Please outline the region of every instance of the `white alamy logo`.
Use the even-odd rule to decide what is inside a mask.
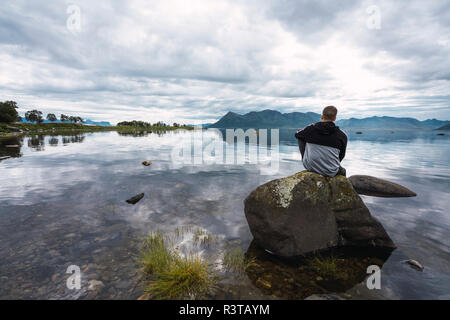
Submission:
[[[81,30],[81,10],[79,6],[73,4],[68,6],[66,12],[69,16],[67,19],[66,24],[68,30],[73,34],[79,33]]]
[[[367,269],[367,273],[371,275],[366,279],[366,285],[369,290],[377,289],[377,290],[381,289],[381,269],[376,265],[370,265]]]
[[[381,11],[379,7],[375,5],[370,5],[366,10],[366,12],[369,16],[366,23],[367,28],[373,30],[377,30],[381,29]]]
[[[261,175],[272,175],[277,173],[279,169],[279,129],[270,129],[270,148],[268,145],[268,129],[256,129],[225,129],[225,140],[222,133],[219,129],[212,128],[204,131],[200,128],[184,134],[185,140],[172,149],[171,156],[172,164],[177,167],[182,166],[202,166],[215,164],[234,165],[240,165],[249,164],[258,165]]]
[[[81,271],[79,266],[75,265],[71,265],[67,268],[66,273],[71,274],[72,274],[67,280],[66,282],[67,288],[71,290],[76,289],[78,290],[81,289]]]

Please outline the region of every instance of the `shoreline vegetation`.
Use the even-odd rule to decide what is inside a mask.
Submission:
[[[147,132],[159,132],[180,129],[185,129],[189,130],[194,128],[183,124],[175,123],[169,125],[161,121],[152,124],[148,122],[135,120],[118,122],[116,126],[103,126],[93,123],[82,118],[78,116],[74,116],[61,114],[59,120],[56,115],[52,113],[48,113],[44,121],[43,112],[35,109],[27,111],[23,118],[17,113],[18,106],[15,101],[5,101],[0,103],[0,136],[14,136],[26,134],[41,134],[46,133],[55,135],[71,132],[87,132],[110,131],[116,131],[120,133]]]
[[[113,126],[106,126],[86,125],[74,123],[42,123],[38,124],[26,123],[14,123],[8,124],[4,123],[0,123],[0,137],[23,135],[30,134],[60,134],[76,132],[91,132],[112,131],[116,131],[120,133],[129,133],[141,131],[153,132],[170,131],[180,129],[193,130],[195,127],[185,126],[164,126],[160,125],[138,126],[125,125]]]

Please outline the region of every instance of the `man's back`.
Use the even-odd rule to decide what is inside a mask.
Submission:
[[[295,135],[299,142],[300,151],[302,155],[302,161],[306,170],[315,172],[323,175],[332,177],[339,173],[340,167],[340,163],[345,156],[347,141],[347,135],[342,131],[333,122],[329,121],[327,122],[319,122],[308,126],[302,130],[299,130]]]

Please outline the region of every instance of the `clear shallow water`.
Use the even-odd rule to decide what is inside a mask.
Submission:
[[[109,132],[67,136],[38,136],[0,140],[0,156],[13,156],[0,162],[0,299],[71,299],[84,298],[135,299],[141,295],[140,276],[134,258],[138,251],[141,237],[152,230],[172,231],[175,227],[189,224],[199,226],[218,236],[223,244],[233,243],[247,250],[252,240],[243,212],[243,199],[259,184],[303,170],[297,145],[291,130],[280,131],[279,171],[271,175],[260,175],[260,165],[193,165],[173,164],[172,149],[189,142],[192,136],[186,131],[136,136]],[[449,213],[450,159],[449,136],[437,136],[435,131],[413,132],[409,131],[385,132],[366,131],[361,135],[350,132],[347,156],[343,163],[349,175],[366,174],[388,179],[406,186],[418,194],[415,198],[386,199],[362,196],[374,217],[380,220],[398,247],[382,265],[382,290],[370,291],[362,284],[356,284],[346,291],[354,298],[421,299],[450,299],[450,217]],[[249,276],[238,281],[226,281],[221,285],[227,289],[216,297],[238,298],[268,298]],[[80,266],[82,271],[82,289],[77,291],[66,289],[67,267],[73,264]],[[401,262],[409,258],[420,261],[426,268],[420,273]],[[127,204],[125,200],[141,192],[146,196],[135,206]],[[99,290],[87,290],[89,280],[103,281],[104,286]],[[152,167],[141,166],[142,160],[152,160]],[[12,148],[5,145],[17,145],[21,147]]]

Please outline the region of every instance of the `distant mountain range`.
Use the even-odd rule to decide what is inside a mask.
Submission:
[[[336,121],[336,124],[343,128],[370,129],[435,129],[440,127],[444,125],[450,124],[450,121],[444,121],[435,119],[431,119],[420,121],[414,118],[402,118],[383,116],[381,117],[376,116],[372,117],[358,119],[356,118],[344,119]]]
[[[448,124],[444,126],[437,129],[438,130],[450,130],[450,124]]]
[[[242,115],[233,112],[229,112],[217,122],[209,126],[213,128],[300,128],[314,122],[320,121],[320,114],[309,112],[305,113],[299,112],[287,113],[283,114],[277,111],[271,110],[265,110],[258,112],[252,112]]]
[[[211,123],[205,123],[201,124],[187,124],[188,127],[201,128],[206,128],[211,126],[213,124]]]
[[[109,122],[105,121],[94,121],[87,119],[83,123],[84,125],[88,125],[105,126],[111,126],[111,124]],[[59,120],[53,121],[43,120],[42,123],[64,123]],[[22,123],[32,123],[24,118],[22,118]],[[68,123],[67,121],[66,123]]]
[[[241,115],[233,112],[229,112],[225,115],[217,122],[209,126],[212,128],[302,128],[312,123],[320,121],[322,115],[312,112],[301,113],[303,112],[282,113],[272,110],[265,110],[258,112],[251,112]],[[380,117],[375,116],[361,119],[354,118],[337,120],[335,124],[343,128],[368,129],[435,129],[443,126],[450,125],[450,121],[445,121],[434,119],[430,119],[422,121],[412,118],[401,118],[384,116]]]

